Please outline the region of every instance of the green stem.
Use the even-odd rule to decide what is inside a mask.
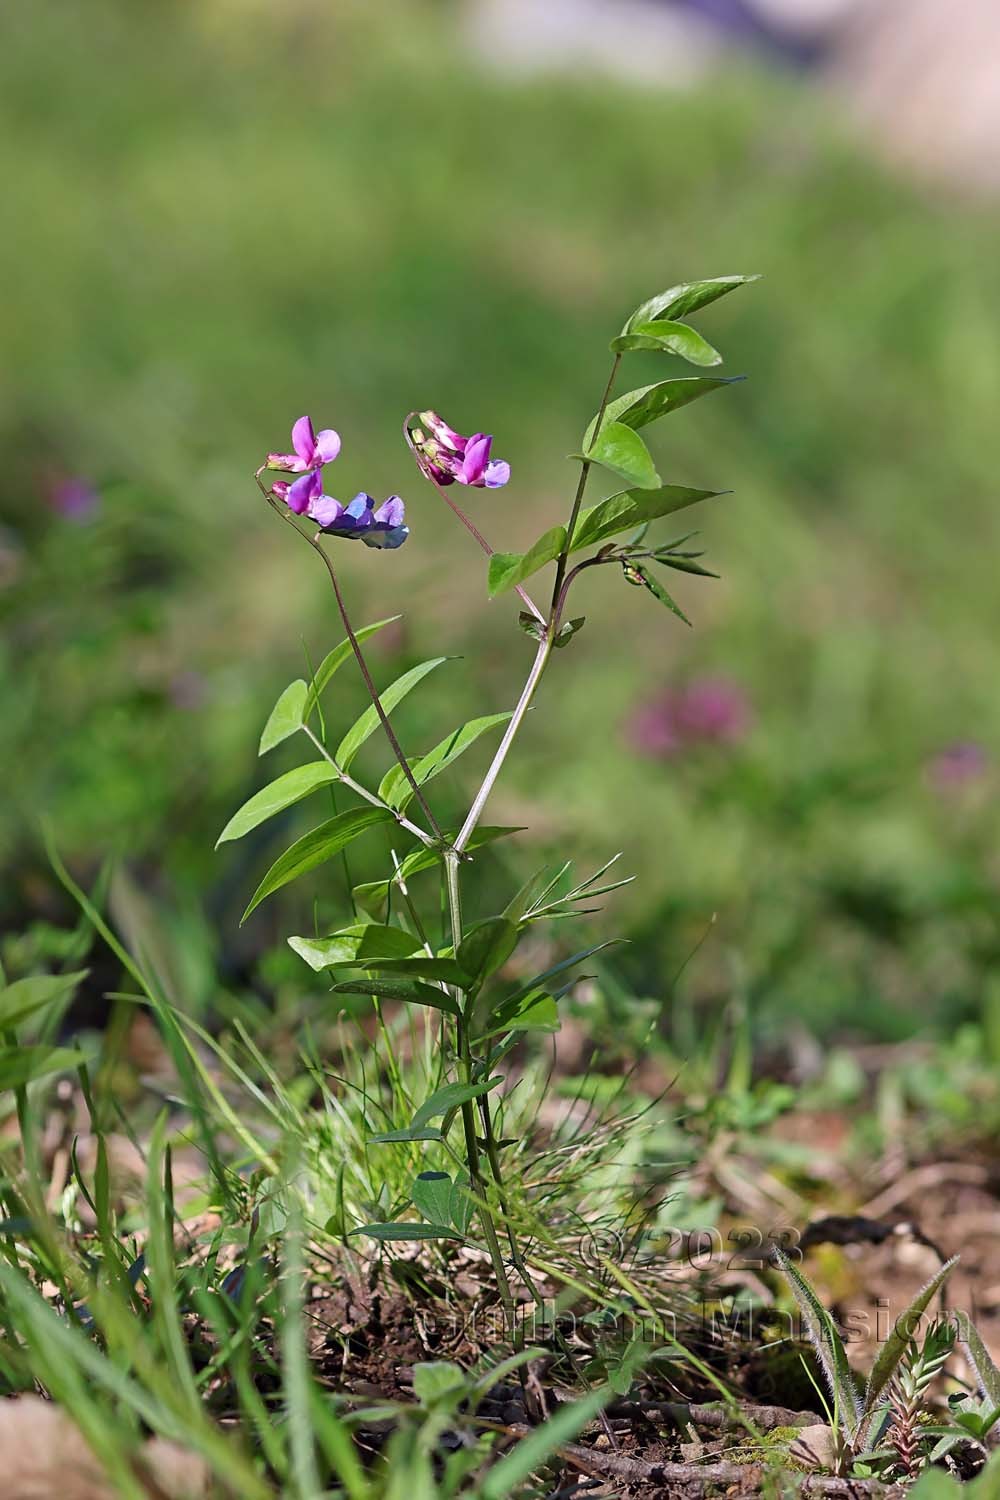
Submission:
[[[479,1205],[479,1214],[499,1293],[512,1338],[516,1341],[518,1334],[516,1308],[492,1213],[486,1201],[486,1188],[482,1173],[473,1100],[466,1100],[461,1107],[470,1185]],[[446,886],[453,944],[456,953],[462,938],[462,911],[458,853],[449,850],[445,856]],[[464,1011],[456,1020],[458,1054],[464,1082],[472,1085],[474,1068],[468,1028],[468,1013]],[[464,998],[459,990],[457,997],[461,1007]]]
[[[550,623],[554,618],[562,590],[573,536],[592,466],[590,460],[584,459],[566,531],[566,541],[557,563],[550,613]],[[599,433],[621,360],[622,355],[616,353],[594,425],[594,441]]]
[[[488,799],[531,704],[552,652],[551,628],[547,628],[537,650],[535,659],[498,749],[472,804],[464,823],[454,843],[454,849],[460,854],[464,850],[484,811]]]

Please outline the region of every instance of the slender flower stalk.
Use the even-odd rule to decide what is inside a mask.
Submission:
[[[592,466],[589,460],[583,459],[578,484],[566,530],[566,542],[558,558],[553,589],[551,619],[555,616],[562,591],[573,535],[582,504]],[[622,358],[621,353],[616,353],[608,380],[598,411],[594,426],[595,440],[599,433]]]

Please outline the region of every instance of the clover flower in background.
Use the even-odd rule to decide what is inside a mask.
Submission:
[[[627,739],[636,753],[652,758],[666,758],[703,745],[735,745],[744,740],[753,722],[753,713],[745,693],[739,685],[725,678],[708,677],[698,679],[679,689],[671,689],[641,704],[631,716],[626,727]]]
[[[976,741],[957,741],[943,748],[927,764],[927,774],[931,785],[939,792],[946,793],[963,789],[982,779],[988,769],[988,758],[984,747]]]
[[[341,440],[338,433],[331,429],[324,429],[316,434],[310,416],[302,416],[293,425],[291,436],[293,453],[270,452],[267,458],[267,467],[294,473],[302,473],[315,470],[336,459],[341,449]]]
[[[389,550],[396,549],[406,541],[410,529],[404,523],[405,505],[399,495],[392,495],[378,507],[370,495],[360,492],[346,507],[334,498],[324,494],[322,476],[315,470],[291,484],[278,480],[272,487],[273,493],[288,504],[294,513],[307,516],[326,534],[361,540],[368,546]]]
[[[79,524],[91,519],[97,512],[100,506],[100,498],[93,486],[81,476],[67,476],[55,480],[49,487],[47,497],[51,509],[64,518]]]
[[[437,413],[429,410],[418,414],[419,427],[408,419],[407,433],[418,464],[424,474],[439,485],[447,485],[455,482],[472,487],[498,488],[506,485],[510,477],[510,467],[507,462],[491,458],[492,435],[477,433],[467,438],[462,436],[444,422]]]

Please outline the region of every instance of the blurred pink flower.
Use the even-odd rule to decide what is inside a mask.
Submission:
[[[93,487],[84,479],[78,476],[69,476],[57,480],[50,485],[47,498],[50,506],[54,511],[68,520],[79,523],[87,520],[95,514],[99,507],[99,496]]]
[[[945,747],[932,757],[927,766],[928,779],[936,790],[946,792],[963,787],[983,777],[988,769],[988,759],[984,746],[974,741],[957,741]]]
[[[706,744],[733,745],[743,740],[751,727],[753,719],[752,709],[742,688],[730,679],[706,677],[694,681],[679,689],[670,689],[639,706],[629,719],[626,730],[629,742],[637,753],[653,758],[666,757]]]

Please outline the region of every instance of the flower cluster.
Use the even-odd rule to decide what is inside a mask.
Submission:
[[[440,486],[456,483],[475,487],[498,488],[504,486],[510,478],[510,465],[504,461],[491,459],[492,435],[478,433],[466,438],[454,431],[435,412],[428,410],[418,414],[419,426],[409,420],[407,424],[407,435],[419,466],[425,475]]]
[[[304,415],[292,426],[292,453],[268,453],[267,467],[300,475],[294,482],[276,481],[271,486],[274,495],[285,502],[294,514],[308,516],[324,533],[363,541],[367,546],[393,550],[404,543],[410,532],[404,521],[404,503],[398,495],[392,495],[378,507],[371,496],[361,491],[347,506],[324,493],[323,466],[337,458],[341,447],[340,436],[333,429],[324,429],[317,434],[309,417]]]

